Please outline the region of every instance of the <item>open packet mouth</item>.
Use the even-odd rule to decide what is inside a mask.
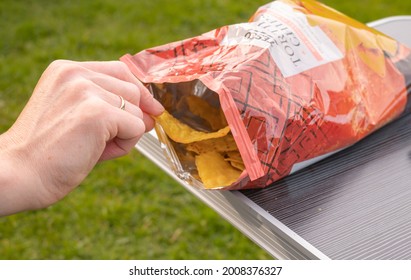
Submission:
[[[160,116],[156,118],[156,124],[155,128],[160,142],[176,175],[193,186],[208,189],[217,189],[227,187],[238,182],[241,177],[245,177],[246,169],[236,142],[221,106],[219,95],[208,88],[199,80],[177,83],[149,84],[149,88],[154,97],[164,106],[165,112]]]

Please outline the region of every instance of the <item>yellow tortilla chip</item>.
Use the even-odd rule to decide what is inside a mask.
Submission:
[[[236,149],[237,150],[228,151],[225,153],[226,157],[227,160],[232,161],[239,162],[243,162],[242,159],[240,152]]]
[[[181,122],[165,110],[164,113],[159,116],[155,117],[156,121],[161,125],[167,135],[174,141],[180,143],[186,144],[199,141],[215,138],[221,137],[227,135],[230,131],[229,125],[215,132],[210,132],[210,133],[198,131],[185,124]]]
[[[208,122],[210,126],[213,131],[227,126],[227,123],[224,114],[222,114],[222,109],[211,106],[206,100],[194,95],[189,95],[184,97],[187,104],[189,112],[190,111],[195,115],[203,119]]]
[[[229,161],[232,167],[233,167],[241,171],[243,171],[245,168],[245,166],[243,162],[241,162]]]
[[[237,150],[237,146],[232,134],[227,134],[226,136],[217,138],[200,141],[191,143],[186,146],[186,149],[193,152],[197,154],[199,154],[211,151],[224,152],[235,151]]]
[[[200,178],[205,188],[210,189],[228,186],[235,182],[240,176],[242,172],[239,170],[232,167],[229,163],[225,161],[223,156],[220,153],[213,151],[205,153],[196,156],[195,161]]]
[[[174,144],[186,151],[178,156],[181,161],[188,161],[181,155],[187,154],[193,159],[198,173],[195,177],[200,179],[206,189],[219,189],[230,185],[238,179],[245,168],[238,150],[236,143],[228,125],[214,132],[207,132],[196,130],[189,125],[176,118],[166,110],[163,114],[155,118],[157,122],[162,128],[169,138],[173,140]],[[204,100],[198,97],[194,96],[179,100],[179,111],[186,110],[190,107],[190,112],[194,114],[192,119],[194,122],[203,120],[213,126],[220,126],[226,123],[224,115],[220,109],[214,108]],[[196,121],[195,117],[201,118]],[[185,153],[188,151],[193,153]]]
[[[234,168],[241,170],[241,171],[245,169],[245,166],[242,159],[240,154],[238,150],[234,150],[236,151],[229,151],[224,154],[225,160],[229,162]]]

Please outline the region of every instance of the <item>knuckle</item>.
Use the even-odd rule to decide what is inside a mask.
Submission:
[[[73,79],[70,84],[72,91],[75,93],[83,95],[90,93],[94,85],[91,81],[82,77],[78,77],[78,78]]]
[[[138,106],[140,102],[141,96],[141,91],[137,85],[133,83],[129,82],[128,84],[127,82],[127,90],[129,93],[129,101],[134,104]]]
[[[89,123],[90,122],[94,124],[97,121],[104,121],[107,117],[107,110],[108,106],[106,102],[96,96],[92,95],[88,95],[84,101],[81,104],[82,107],[80,111],[82,113],[82,117],[85,123]]]
[[[50,62],[49,68],[52,68],[53,70],[59,68],[64,65],[68,63],[68,61],[67,60],[57,59],[59,60],[54,60],[51,64]]]
[[[49,65],[48,69],[54,73],[60,73],[65,71],[69,66],[73,65],[73,63],[69,61],[65,60],[55,60]]]
[[[74,79],[72,78],[76,77],[81,76],[80,74],[84,72],[84,68],[82,67],[77,63],[72,61],[64,60],[55,60],[49,65],[48,70],[49,71],[58,79],[62,81]]]

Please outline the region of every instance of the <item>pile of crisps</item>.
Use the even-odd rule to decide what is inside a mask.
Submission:
[[[190,111],[198,117],[207,122],[211,128],[218,130],[210,132],[197,130],[179,120],[166,110],[163,114],[155,118],[157,122],[169,138],[173,141],[184,145],[186,152],[193,153],[199,177],[205,188],[210,189],[214,189],[231,185],[239,178],[245,167],[229,127],[221,111],[212,107],[205,101],[199,97],[193,95],[189,95],[184,97],[182,102],[187,104]],[[222,125],[226,125],[219,129]]]

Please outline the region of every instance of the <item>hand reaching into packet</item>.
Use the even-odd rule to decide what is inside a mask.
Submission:
[[[38,82],[29,101],[12,127],[0,136],[0,216],[14,213],[26,210],[44,208],[56,202],[65,196],[81,183],[98,162],[115,158],[125,155],[132,149],[143,134],[153,128],[155,122],[150,116],[160,115],[163,111],[163,107],[131,73],[124,63],[118,61],[102,62],[76,62],[59,60],[50,64]]]

